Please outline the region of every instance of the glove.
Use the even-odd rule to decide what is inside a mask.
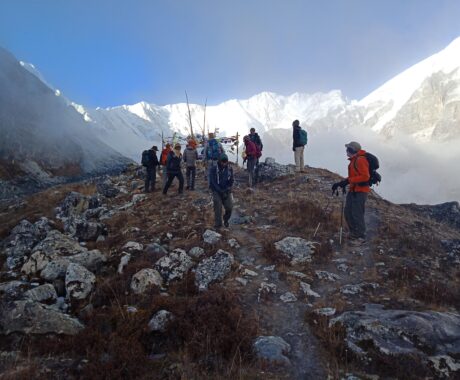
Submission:
[[[344,188],[349,184],[348,179],[346,179],[344,180],[333,184],[332,188],[332,192],[335,193],[337,191],[338,187]]]

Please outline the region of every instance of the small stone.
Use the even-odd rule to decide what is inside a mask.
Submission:
[[[152,317],[148,324],[148,327],[150,331],[155,332],[165,332],[167,327],[168,323],[174,319],[174,317],[172,313],[166,310],[160,310]]]
[[[233,255],[223,250],[219,249],[214,255],[210,257],[205,259],[199,263],[195,273],[195,283],[200,290],[206,290],[210,284],[217,281],[221,281],[230,273],[231,267],[234,261]]]
[[[120,260],[120,262],[118,266],[117,272],[122,275],[124,267],[128,264],[131,258],[131,256],[129,253],[125,253]]]
[[[306,283],[301,281],[300,284],[301,289],[305,295],[306,294],[308,296],[312,296],[318,298],[322,297],[317,293],[312,290],[310,284]]]
[[[333,273],[325,271],[318,270],[316,271],[315,272],[316,276],[321,280],[325,280],[333,282],[340,279],[340,276],[337,275]]]
[[[338,270],[344,272],[346,272],[348,269],[349,268],[348,265],[347,265],[343,263],[341,265],[340,263],[337,267]]]
[[[314,251],[314,243],[298,237],[287,237],[275,243],[275,248],[279,251],[290,260],[291,265],[304,264],[302,263],[311,262]]]
[[[260,299],[270,294],[276,294],[277,292],[277,288],[276,284],[273,283],[261,282],[260,286],[258,290],[258,302],[260,302]]]
[[[238,249],[240,248],[240,244],[236,241],[238,240],[232,238],[228,240],[228,243],[231,248]]]
[[[145,268],[136,273],[132,278],[130,286],[134,293],[141,294],[145,292],[150,288],[154,286],[157,287],[161,287],[163,281],[161,275],[157,270],[149,268]]]
[[[248,269],[244,269],[243,274],[245,276],[253,277],[257,277],[258,275],[258,273],[254,271]]]
[[[314,310],[315,313],[319,315],[330,316],[334,315],[336,313],[336,309],[331,307],[324,307],[326,308],[322,308]]]
[[[205,253],[204,249],[200,247],[194,247],[189,250],[188,255],[194,258],[198,259],[202,257]]]
[[[271,266],[266,266],[262,269],[265,271],[274,271],[276,267],[276,265],[269,265]]]
[[[281,300],[286,303],[295,302],[297,301],[297,297],[292,293],[291,292],[287,292],[280,296],[280,298]]]
[[[270,362],[289,366],[291,364],[290,361],[286,355],[290,353],[291,347],[283,338],[276,336],[259,336],[255,341],[253,346],[256,354],[257,358],[268,361]]]
[[[67,268],[65,279],[65,285],[66,289],[67,297],[80,300],[86,298],[91,292],[96,281],[95,275],[84,267],[78,264],[71,263]]]
[[[248,282],[248,280],[240,277],[237,277],[236,276],[235,281],[239,283],[243,286],[246,286]]]
[[[143,250],[143,245],[139,243],[131,241],[128,241],[122,248],[122,249],[131,253],[136,252],[142,252]]]
[[[289,276],[295,277],[301,279],[306,279],[309,277],[305,274],[300,272],[292,271],[288,271],[287,274]]]
[[[222,236],[222,235],[214,231],[208,229],[204,232],[203,237],[204,242],[208,244],[215,244],[219,242],[221,240]]]

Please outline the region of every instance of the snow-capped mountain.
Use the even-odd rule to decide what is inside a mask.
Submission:
[[[56,90],[52,89],[36,76],[37,72],[32,71],[32,66],[21,64],[7,51],[0,48],[0,135],[0,158],[2,171],[0,173],[0,198],[13,193],[17,194],[27,189],[61,181],[66,177],[79,177],[83,175],[101,173],[119,168],[130,161],[107,145],[98,140],[80,114],[63,99]]]

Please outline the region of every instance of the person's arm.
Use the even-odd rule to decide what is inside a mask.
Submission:
[[[153,162],[154,166],[158,166],[159,164],[158,157],[157,159],[157,154],[155,153],[153,153]]]
[[[358,183],[368,182],[370,178],[369,171],[369,164],[366,158],[364,157],[360,156],[356,158],[354,165],[354,166],[358,174],[356,176],[350,177],[348,179],[350,184],[360,184]]]
[[[229,169],[230,173],[229,180],[229,189],[227,190],[231,191],[234,183],[233,169],[230,166]]]

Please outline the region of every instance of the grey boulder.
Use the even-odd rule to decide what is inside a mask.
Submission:
[[[232,265],[234,261],[233,255],[223,250],[219,249],[214,255],[210,257],[205,259],[198,264],[195,274],[195,283],[199,290],[206,290],[210,284],[217,281],[221,281],[229,274]]]

